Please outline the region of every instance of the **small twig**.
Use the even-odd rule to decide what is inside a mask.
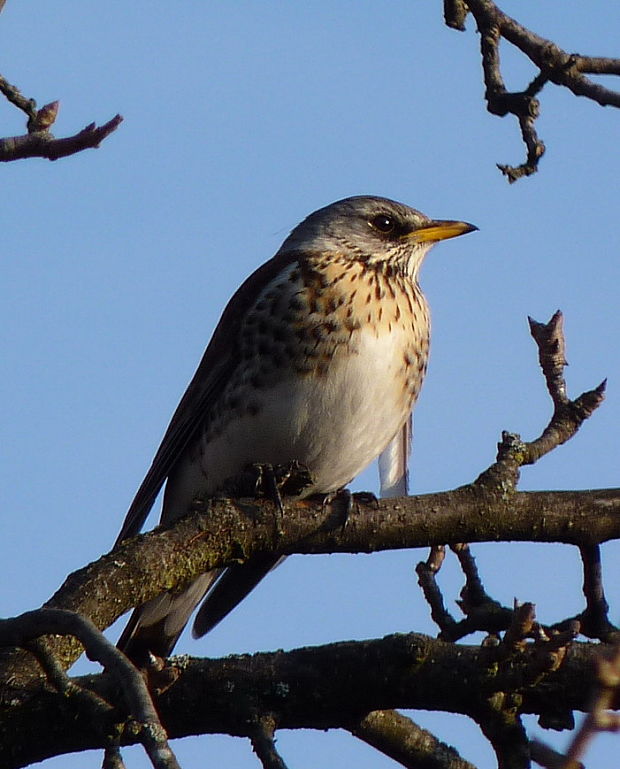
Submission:
[[[417,725],[409,718],[393,710],[377,710],[369,713],[349,728],[352,734],[408,769],[476,769],[471,763],[462,758],[454,748],[438,740],[433,734]]]
[[[489,709],[480,719],[476,719],[483,734],[489,741],[495,752],[498,762],[498,769],[525,769],[530,766],[529,742],[525,730],[517,713],[510,701],[504,702],[500,697],[489,703]]]
[[[565,766],[565,756],[539,740],[532,740],[530,743],[530,756],[533,761],[546,769],[563,769]],[[585,769],[584,765],[580,762],[574,764],[573,769]]]
[[[615,732],[620,731],[620,715],[610,712],[620,687],[620,644],[615,649],[612,656],[607,659],[602,651],[598,658],[597,671],[598,682],[594,692],[592,705],[589,712],[575,735],[567,752],[564,763],[560,765],[561,769],[577,769],[580,759],[584,754],[589,743],[598,732],[606,731]]]
[[[568,402],[566,383],[564,377],[564,369],[568,364],[565,355],[565,339],[563,331],[563,314],[558,309],[547,324],[540,323],[528,316],[530,332],[538,347],[539,353],[539,362],[547,383],[547,388],[556,408]]]
[[[24,112],[27,116],[29,121],[36,120],[37,108],[36,101],[23,96],[17,87],[9,83],[4,77],[0,75],[0,91],[8,101]]]
[[[95,123],[90,124],[73,136],[59,139],[54,138],[47,130],[41,130],[21,136],[0,139],[0,162],[5,162],[32,157],[40,157],[53,160],[68,156],[89,148],[97,148],[106,137],[117,129],[123,119],[121,115],[117,115],[102,126],[97,127]]]
[[[481,40],[481,51],[487,108],[491,113],[502,117],[510,113],[517,118],[528,155],[525,162],[517,166],[496,164],[511,183],[538,170],[538,164],[545,151],[545,145],[539,138],[535,129],[535,122],[540,113],[540,103],[536,97],[548,81],[567,88],[576,95],[585,96],[601,105],[620,107],[620,93],[604,87],[588,78],[584,74],[620,75],[620,59],[591,57],[568,53],[552,42],[527,29],[505,13],[491,0],[444,0],[444,20],[449,27],[462,30],[468,12],[475,17]],[[510,92],[506,89],[501,72],[499,46],[502,38],[520,50],[539,69],[539,73],[524,91]]]
[[[43,639],[39,637],[22,643],[22,647],[34,655],[44,672],[49,683],[60,693],[72,698],[75,703],[92,714],[94,723],[105,723],[114,710],[113,706],[94,692],[78,685],[69,677]]]
[[[476,565],[474,557],[468,544],[466,543],[461,543],[450,547],[456,555],[466,580],[465,584],[461,591],[459,605],[465,614],[471,613],[472,609],[477,608],[487,603],[490,599],[485,590]]]
[[[114,675],[120,684],[132,715],[139,724],[138,738],[143,745],[155,769],[180,769],[175,757],[167,742],[167,735],[162,726],[143,678],[135,667],[95,626],[90,619],[69,611],[58,609],[38,609],[13,618],[0,620],[0,646],[15,646],[32,649],[32,642],[42,636],[51,634],[72,635],[82,643],[90,660],[99,662],[105,670]],[[57,665],[41,652],[41,647],[37,645],[38,658],[42,659],[45,670],[60,687],[67,687],[64,674],[60,675]]]
[[[526,639],[531,637],[535,626],[535,609],[534,604],[528,602],[519,605],[515,602],[515,607],[512,621],[502,640],[502,645],[511,653],[522,651],[525,647]]]
[[[447,610],[444,603],[442,594],[436,580],[436,574],[439,570],[443,561],[443,557],[438,557],[445,555],[445,549],[442,545],[431,549],[428,559],[424,562],[419,562],[416,567],[416,571],[418,578],[418,583],[431,610],[431,617],[443,633],[451,633],[457,622]]]
[[[547,324],[538,323],[529,317],[530,331],[538,347],[539,361],[555,408],[551,419],[539,437],[530,442],[523,442],[519,435],[504,431],[498,447],[496,461],[482,473],[472,485],[473,489],[505,497],[516,490],[521,467],[535,462],[547,453],[573,437],[583,423],[604,400],[605,381],[593,390],[582,394],[574,401],[569,400],[563,373],[566,364],[562,313],[558,310]],[[459,560],[466,579],[459,606],[467,618],[457,623],[447,611],[434,575],[443,561],[440,548],[434,547],[426,563],[419,563],[416,569],[425,598],[431,608],[431,616],[441,630],[440,637],[444,640],[458,640],[469,633],[479,630],[495,633],[507,629],[512,621],[512,610],[503,607],[486,594],[468,545],[464,543],[452,547]],[[590,556],[591,570],[585,574],[584,590],[588,603],[587,615],[576,618],[586,626],[589,619],[601,633],[615,632],[607,619],[607,606],[604,600],[600,571],[594,568],[595,551],[587,547]]]
[[[261,762],[263,769],[287,769],[285,762],[276,750],[274,737],[275,729],[275,723],[272,718],[264,716],[257,719],[249,735],[253,750]]]
[[[609,633],[617,633],[618,629],[610,622],[608,616],[609,606],[605,597],[603,582],[600,546],[596,545],[581,545],[579,549],[583,566],[583,593],[586,600],[586,608],[579,618],[582,626],[582,632],[589,637],[609,641]]]
[[[102,769],[126,769],[119,747],[113,746],[105,749],[104,754],[104,758],[102,764]]]
[[[610,622],[608,614],[609,607],[605,597],[603,582],[600,547],[596,544],[579,546],[583,569],[583,592],[586,603],[585,609],[575,617],[558,623],[554,627],[560,630],[564,629],[571,622],[576,622],[580,624],[582,634],[590,638],[595,638],[608,643],[616,643],[620,637],[620,630]]]
[[[465,21],[469,11],[464,0],[444,0],[444,20],[447,26],[460,31],[465,31]]]

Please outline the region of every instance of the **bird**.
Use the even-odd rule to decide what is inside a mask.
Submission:
[[[115,546],[139,533],[164,483],[161,523],[168,526],[186,514],[195,499],[218,494],[228,482],[253,464],[276,465],[297,462],[309,470],[311,481],[299,497],[340,491],[378,456],[382,497],[407,493],[407,470],[411,441],[411,415],[427,369],[430,335],[430,310],[418,282],[420,266],[434,244],[478,229],[465,221],[433,219],[404,204],[378,196],[355,196],[337,201],[312,213],[291,231],[275,255],[246,279],[227,304],[191,382],[177,407],[152,463],[126,515]],[[201,637],[227,615],[282,558],[264,555],[242,564],[207,571],[179,592],[165,592],[135,609],[117,644],[133,660],[169,656],[194,610],[202,602],[193,626],[193,637]]]

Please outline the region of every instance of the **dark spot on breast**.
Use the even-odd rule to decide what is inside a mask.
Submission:
[[[350,332],[357,330],[361,327],[361,322],[357,319],[352,320],[347,318],[344,323],[345,328]]]
[[[259,405],[255,402],[254,401],[250,401],[247,405],[246,410],[247,408],[247,413],[252,416],[256,416],[260,411],[261,409]]]
[[[326,313],[331,313],[335,312],[338,307],[337,299],[331,295],[327,300],[325,308]]]

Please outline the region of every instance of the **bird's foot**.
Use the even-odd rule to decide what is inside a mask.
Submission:
[[[284,507],[282,499],[285,496],[298,496],[307,488],[313,484],[313,479],[308,469],[295,460],[286,464],[254,463],[245,467],[242,473],[226,481],[222,488],[223,493],[238,497],[266,498],[271,500],[276,508],[278,533],[282,532],[282,521],[284,514]]]
[[[373,492],[365,491],[355,492],[354,491],[353,496],[354,500],[363,504],[370,505],[374,505],[377,509],[379,506],[379,500]]]
[[[338,490],[324,495],[322,502],[322,506],[324,512],[329,508],[337,514],[340,527],[344,530],[346,526],[353,508],[353,498],[354,496],[350,490],[346,488],[342,488]]]
[[[222,486],[221,493],[234,497],[266,497],[274,499],[274,487],[281,496],[298,496],[307,488],[313,485],[314,481],[308,469],[297,461],[293,461],[285,464],[254,463],[246,466],[242,472],[226,480]]]

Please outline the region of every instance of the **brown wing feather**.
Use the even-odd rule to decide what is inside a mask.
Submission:
[[[225,309],[196,371],[174,414],[150,468],[141,484],[127,513],[115,545],[139,532],[158,494],[178,459],[201,428],[201,417],[220,394],[238,361],[238,334],[242,316],[264,287],[280,270],[297,259],[295,251],[277,254],[248,277],[232,297]]]

